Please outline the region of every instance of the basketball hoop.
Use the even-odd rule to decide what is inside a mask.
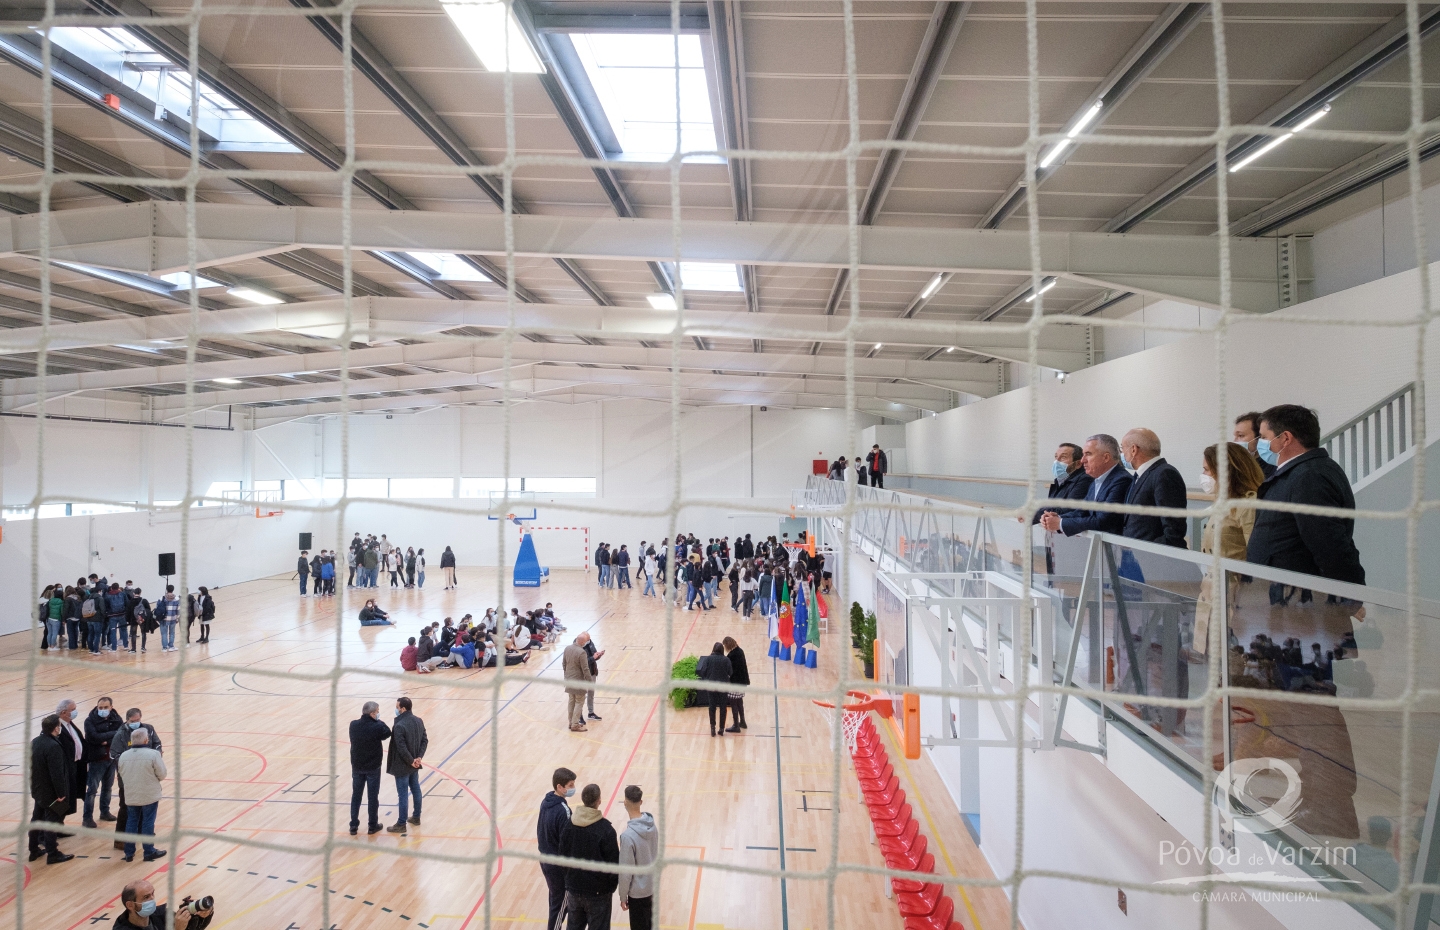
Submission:
[[[849,691],[846,695],[859,701],[842,705],[841,732],[843,741],[848,751],[853,755],[857,747],[858,733],[867,713],[873,710],[883,718],[893,717],[893,699],[885,695],[874,695],[860,691]],[[822,708],[833,711],[834,703],[815,699],[813,703]],[[834,727],[834,714],[826,713],[825,719],[832,732]]]
[[[258,507],[255,510],[255,516],[257,519],[274,517],[284,515],[284,510],[264,510]]]

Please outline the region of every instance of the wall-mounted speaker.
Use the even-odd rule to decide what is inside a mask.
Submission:
[[[299,549],[302,551],[307,551],[312,548],[312,534],[308,532],[298,533],[299,537]]]
[[[176,569],[176,553],[162,553],[158,555],[158,575],[168,577],[177,574]]]

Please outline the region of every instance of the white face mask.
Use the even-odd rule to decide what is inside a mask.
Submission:
[[[1200,478],[1200,485],[1203,492],[1208,495],[1213,495],[1216,493],[1218,486],[1216,479],[1212,476],[1207,474],[1202,474]]]

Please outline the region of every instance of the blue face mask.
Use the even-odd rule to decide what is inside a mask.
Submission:
[[[138,910],[138,915],[147,918],[153,915],[156,909],[156,903],[153,899],[142,903]]]
[[[1279,454],[1271,450],[1270,441],[1260,437],[1257,441],[1256,455],[1263,461],[1271,465],[1278,465],[1279,461]]]
[[[129,729],[134,730],[138,729],[141,725],[141,722],[137,721],[133,722],[129,722],[128,725]]]
[[[108,717],[110,710],[105,708],[98,708],[97,711],[98,715],[102,718]]]
[[[1063,480],[1068,474],[1068,467],[1057,460],[1052,463],[1052,471],[1056,480]]]
[[[574,796],[576,789],[572,786],[566,788],[565,797],[569,798]]]

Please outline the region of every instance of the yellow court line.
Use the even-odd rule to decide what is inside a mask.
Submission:
[[[931,837],[939,848],[951,876],[958,876],[958,872],[953,863],[939,831],[935,826],[929,810],[917,786],[904,753],[895,743],[894,734],[889,727],[881,728],[886,732],[895,758],[899,759],[906,776],[907,781],[911,786],[911,795],[918,804],[923,815]],[[956,883],[956,889],[962,898],[975,930],[982,930],[981,924],[972,902],[964,886]]]

